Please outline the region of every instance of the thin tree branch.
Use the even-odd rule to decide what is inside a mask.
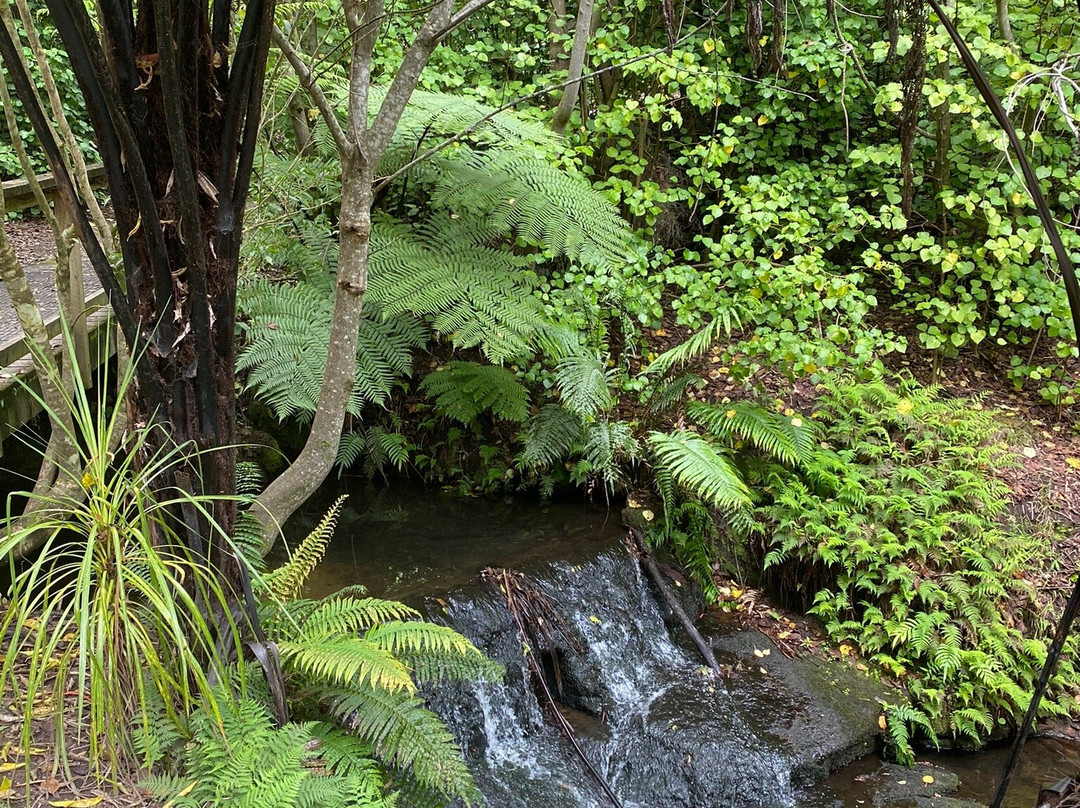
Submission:
[[[494,2],[494,0],[469,0],[460,10],[452,15],[444,27],[438,32],[437,37],[440,41],[462,24],[470,17],[487,6]]]
[[[637,62],[663,55],[668,51],[666,46],[615,64],[608,65],[583,75],[578,79],[565,81],[544,87],[506,103],[480,118],[473,124],[463,129],[424,152],[392,173],[379,179],[375,187],[375,191],[380,191],[393,180],[452,145],[469,136],[486,123],[501,114],[519,105],[565,87],[577,81],[584,81],[611,71],[620,69]],[[702,30],[706,29],[721,12],[716,11],[704,22],[690,31],[674,44],[677,46],[690,39]]]
[[[348,142],[337,118],[336,112],[330,104],[312,71],[278,26],[274,25],[271,33],[272,41],[289,62],[299,81],[317,108],[333,139],[341,158],[348,153]]]

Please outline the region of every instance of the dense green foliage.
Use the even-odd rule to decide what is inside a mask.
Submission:
[[[275,728],[268,710],[271,698],[264,682],[245,668],[231,672],[239,699],[229,691],[217,691],[221,720],[205,710],[169,722],[159,704],[140,741],[152,763],[169,764],[174,773],[157,776],[147,783],[155,793],[177,805],[229,804],[301,807],[329,805],[378,807],[441,804],[456,797],[471,805],[479,798],[454,738],[418,694],[418,684],[501,676],[501,668],[487,660],[468,640],[447,627],[419,621],[416,611],[401,603],[362,596],[355,586],[318,602],[300,597],[306,580],[321,559],[332,536],[343,496],[282,566],[260,577],[263,597],[259,613],[268,636],[279,650],[294,722]]]
[[[739,537],[760,547],[764,568],[777,592],[820,618],[831,640],[851,644],[879,675],[902,683],[912,701],[889,709],[889,733],[895,756],[912,761],[912,738],[974,747],[1003,732],[1023,709],[1046,652],[1045,604],[1032,571],[1050,563],[1048,543],[1007,515],[1009,491],[993,472],[1008,462],[993,414],[974,400],[942,401],[916,384],[853,383],[843,381],[824,385],[812,419],[776,413],[751,404],[712,405],[692,401],[685,409],[704,431],[656,435],[658,476],[670,518],[652,531],[652,542],[667,541],[711,592],[711,560],[715,555],[716,528],[696,507],[682,502],[687,494],[724,509],[732,519],[728,541]],[[1067,661],[1053,679],[1054,697],[1042,701],[1043,715],[1067,714],[1074,710],[1075,672]],[[678,483],[682,494],[664,488]]]

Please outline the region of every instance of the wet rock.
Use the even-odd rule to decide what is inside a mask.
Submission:
[[[954,773],[941,767],[919,762],[910,768],[891,764],[884,764],[867,779],[866,786],[871,795],[871,801],[875,808],[982,808],[979,803],[950,796],[959,786],[959,777]]]
[[[793,763],[793,782],[803,785],[824,777],[831,771],[874,751],[880,730],[878,723],[882,701],[890,697],[891,691],[865,674],[842,662],[809,656],[789,660],[765,635],[756,631],[733,629],[717,624],[704,627],[719,662],[731,670],[729,685],[761,707],[757,712],[759,732],[777,737],[790,751]]]

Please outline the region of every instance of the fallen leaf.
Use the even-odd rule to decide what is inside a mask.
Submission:
[[[49,805],[55,808],[92,808],[102,802],[104,798],[100,796],[72,800],[50,801]]]
[[[846,656],[851,653],[852,649],[850,645],[843,644],[839,646],[839,653]]]
[[[12,790],[12,783],[11,779],[7,777],[2,777],[4,778],[0,778],[0,796]]]
[[[1030,459],[1036,457],[1038,453],[1034,447],[1027,446],[1022,448],[1022,454],[1026,457]]]
[[[55,794],[61,785],[59,781],[52,777],[47,777],[41,784],[42,789],[49,795]]]
[[[1068,465],[1075,469],[1080,470],[1080,459],[1072,457],[1068,457],[1065,461]]]
[[[767,649],[763,650],[755,648],[753,652],[756,658],[763,658],[770,655],[772,649]]]
[[[190,794],[197,784],[198,784],[199,780],[194,780],[187,786],[178,793],[163,806],[163,808],[172,808],[175,800],[182,798]]]
[[[884,714],[880,714],[878,720],[878,725],[881,730],[886,730],[887,726],[887,720]]]
[[[15,762],[5,762],[0,764],[0,773],[3,773],[13,771],[21,767],[23,764]]]
[[[589,621],[600,626],[602,623],[601,619],[594,615],[590,615],[592,616],[589,616]]]
[[[933,784],[935,781],[934,777],[930,775],[924,775],[922,778],[922,782],[926,784]]]

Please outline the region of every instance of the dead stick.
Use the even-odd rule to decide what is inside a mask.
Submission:
[[[535,678],[542,690],[559,728],[569,741],[589,772],[599,784],[605,793],[617,808],[623,808],[623,804],[608,783],[585,754],[577,741],[572,727],[558,708],[544,677],[544,673],[537,660],[535,651],[528,649],[526,653],[527,662]],[[521,642],[527,649],[529,642],[529,635],[514,603],[509,572],[503,570],[503,583],[508,609],[516,625]]]
[[[663,578],[657,563],[646,547],[642,533],[636,528],[631,527],[630,532],[631,540],[647,573],[659,589],[669,609],[690,637],[699,651],[708,667],[718,674],[722,674],[722,670],[714,655],[711,647],[697,629]]]

